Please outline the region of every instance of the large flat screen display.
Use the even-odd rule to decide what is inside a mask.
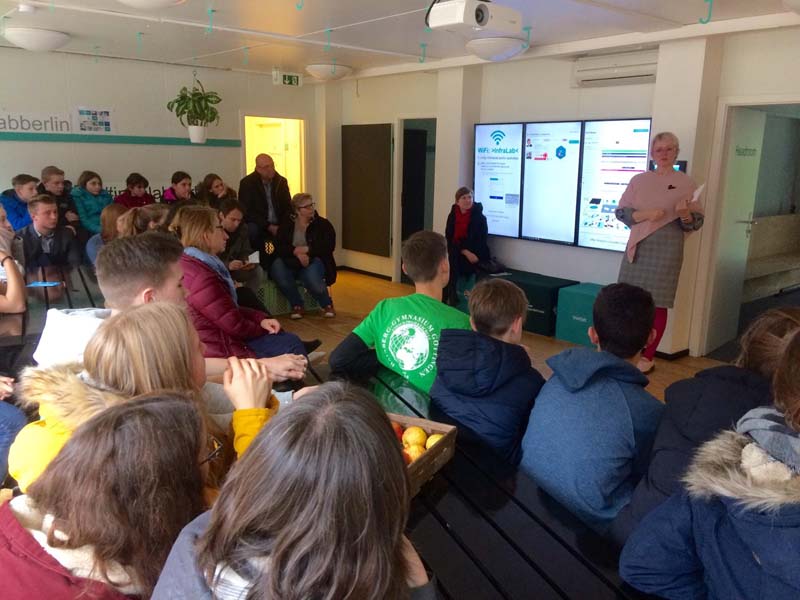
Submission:
[[[571,244],[575,244],[575,226],[581,146],[581,121],[567,122],[529,123],[525,125],[524,144],[524,168],[521,235],[527,238]]]
[[[521,175],[522,171],[522,124],[481,124],[475,126],[474,200],[483,204],[483,212],[487,219],[489,233],[495,235],[519,237]]]
[[[585,121],[584,129],[580,201],[578,217],[578,246],[609,250],[624,251],[629,235],[629,228],[615,218],[615,209],[632,176],[647,171],[651,119]]]

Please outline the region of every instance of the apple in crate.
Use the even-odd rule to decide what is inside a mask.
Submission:
[[[402,443],[403,439],[403,435],[404,431],[402,426],[398,423],[394,421],[390,421],[391,425],[399,441]]]
[[[420,446],[424,450],[428,435],[421,427],[415,426],[411,426],[406,429],[402,436],[402,444],[407,448],[410,446]]]
[[[424,454],[426,450],[424,446],[420,445],[410,445],[405,447],[403,451],[404,458],[406,458],[408,464],[417,459]]]

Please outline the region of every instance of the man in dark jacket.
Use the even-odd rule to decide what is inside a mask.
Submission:
[[[532,367],[531,358],[525,348],[520,345],[523,323],[527,313],[527,300],[523,291],[513,283],[500,279],[484,279],[473,289],[469,299],[470,321],[473,331],[449,329],[442,331],[437,356],[437,376],[430,391],[432,419],[455,423],[459,428],[459,439],[473,439],[483,442],[512,464],[518,464],[521,456],[520,446],[536,396],[545,382],[540,373]]]
[[[28,205],[32,223],[17,231],[17,235],[22,239],[26,266],[29,272],[34,272],[36,267],[62,266],[74,268],[80,266],[82,253],[72,231],[64,227],[58,225],[58,208],[55,200],[50,195],[38,195]]]
[[[291,196],[287,180],[276,172],[273,159],[268,154],[259,154],[256,158],[255,171],[241,179],[238,196],[239,200],[245,211],[244,217],[248,227],[251,244],[262,252],[262,258],[264,258],[264,244],[266,240],[273,240],[277,234],[279,225],[291,212]]]
[[[259,265],[249,262],[249,257],[253,252],[247,233],[247,228],[243,221],[244,210],[240,203],[234,198],[226,198],[220,202],[219,209],[222,224],[228,236],[227,248],[218,256],[228,268],[233,279],[244,284],[256,293],[265,278],[263,270]]]

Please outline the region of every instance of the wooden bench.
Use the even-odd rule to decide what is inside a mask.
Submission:
[[[27,309],[24,313],[14,314],[0,314],[0,374],[16,373],[21,368],[33,363],[32,355],[38,342],[45,324],[47,311],[51,308],[65,309],[70,308],[95,308],[104,306],[104,299],[87,266],[70,271],[65,269],[60,271],[60,278],[64,283],[64,292],[57,300],[51,297],[47,288],[39,288],[40,294],[31,293],[31,289],[27,289],[28,295]]]
[[[800,285],[800,214],[757,217],[752,227],[743,293],[743,302],[748,302],[780,293],[785,290]]]
[[[546,494],[524,473],[500,459],[487,448],[457,440],[454,459],[423,487],[412,503],[409,534],[428,569],[434,573],[442,598],[479,600],[499,598],[542,599],[639,599],[648,597],[627,586],[618,575],[618,550],[586,526]],[[392,372],[382,369],[372,382],[372,391],[385,410],[428,418],[429,397]]]

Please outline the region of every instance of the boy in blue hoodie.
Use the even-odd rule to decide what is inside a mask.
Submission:
[[[617,514],[630,500],[634,487],[646,469],[649,452],[664,406],[645,390],[648,380],[636,367],[641,352],[654,338],[654,304],[650,293],[636,286],[618,282],[601,289],[593,308],[593,326],[589,328],[589,336],[598,351],[587,348],[571,348],[547,360],[554,374],[540,391],[522,442],[522,467],[552,496],[598,532],[604,533]]]
[[[532,367],[531,358],[521,343],[523,321],[527,315],[527,300],[523,291],[513,283],[503,279],[487,278],[478,283],[469,295],[469,306],[471,331],[452,329],[442,330],[437,359],[437,376],[430,391],[432,418],[452,422],[458,426],[460,439],[473,439],[483,442],[512,464],[518,464],[521,456],[520,444],[536,397],[545,381],[538,371]]]
[[[37,194],[37,184],[39,180],[35,177],[27,174],[19,174],[12,179],[12,183],[13,189],[9,189],[3,192],[0,196],[0,200],[7,214],[7,218],[13,229],[17,231],[25,227],[31,223],[31,217],[28,210],[28,204]]]

